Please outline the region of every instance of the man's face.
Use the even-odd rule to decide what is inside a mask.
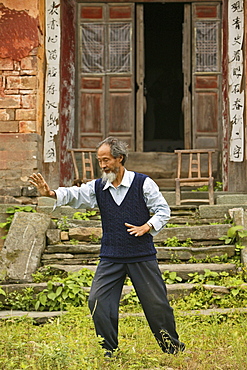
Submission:
[[[113,182],[116,178],[119,171],[119,168],[122,166],[121,162],[122,160],[122,156],[118,157],[120,158],[115,158],[111,155],[110,150],[110,146],[106,144],[104,144],[98,149],[97,156],[98,162],[100,167],[102,171],[102,176],[103,180],[107,180],[107,179],[111,182]]]

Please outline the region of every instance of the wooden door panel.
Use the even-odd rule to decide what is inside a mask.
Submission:
[[[194,31],[192,35],[192,134],[193,148],[213,148],[220,152],[221,138],[221,118],[220,114],[221,100],[221,27],[220,3],[196,3],[192,5],[192,23]]]
[[[78,147],[90,147],[94,148],[97,143],[105,137],[111,135],[121,136],[129,143],[132,150],[134,149],[134,58],[133,52],[134,4],[101,4],[97,3],[93,4],[78,4],[79,24],[78,28],[79,40],[79,45],[78,68],[80,77],[78,118],[79,134]]]

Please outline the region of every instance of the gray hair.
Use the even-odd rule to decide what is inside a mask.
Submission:
[[[101,146],[105,144],[110,146],[110,151],[111,155],[115,158],[120,158],[118,157],[123,156],[122,162],[122,165],[124,165],[127,159],[128,155],[128,144],[125,142],[118,139],[114,137],[110,136],[111,137],[108,137],[102,141],[97,145],[96,150],[98,150]]]

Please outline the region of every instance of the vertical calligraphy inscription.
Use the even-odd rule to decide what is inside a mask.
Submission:
[[[229,109],[231,130],[230,147],[230,161],[239,162],[243,161],[244,155],[244,121],[243,117],[244,111],[244,91],[241,91],[241,85],[243,73],[243,50],[242,50],[244,30],[244,21],[243,0],[233,1],[234,0],[229,0],[228,11],[228,31],[229,39],[228,43],[229,73]]]
[[[46,0],[46,60],[47,64],[45,86],[45,102],[44,125],[44,162],[56,162],[56,157],[55,136],[57,135],[59,128],[59,116],[60,84],[59,75],[60,77],[60,1],[56,0]]]

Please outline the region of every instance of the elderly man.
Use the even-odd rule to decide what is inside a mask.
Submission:
[[[100,261],[96,271],[89,298],[89,306],[94,323],[97,335],[103,338],[102,346],[105,350],[105,355],[111,357],[113,353],[118,347],[118,329],[119,303],[124,282],[128,275],[132,282],[141,303],[149,325],[158,343],[164,352],[173,354],[184,350],[185,346],[179,339],[176,330],[173,310],[168,302],[166,288],[159,269],[156,257],[156,250],[153,243],[153,236],[163,228],[169,219],[170,215],[170,209],[154,181],[145,175],[127,170],[124,166],[127,156],[127,144],[113,137],[108,137],[97,145],[97,159],[102,172],[102,178],[91,181],[78,187],[61,187],[56,190],[51,190],[41,174],[34,174],[30,176],[30,183],[36,186],[42,196],[52,197],[56,199],[56,206],[69,205],[75,208],[82,206],[89,208],[99,207],[101,213],[103,233],[101,244]]]

